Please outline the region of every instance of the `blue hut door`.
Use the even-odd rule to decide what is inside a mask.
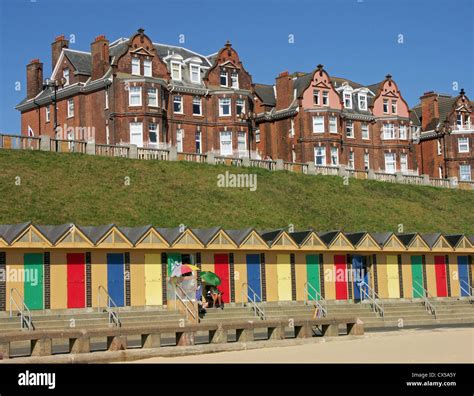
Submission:
[[[354,300],[360,300],[364,299],[364,293],[362,292],[360,283],[364,282],[368,285],[368,275],[366,261],[366,257],[358,255],[352,255],[352,272],[353,280]]]
[[[120,253],[112,253],[107,255],[107,284],[108,292],[111,297],[118,306],[124,306],[124,255]]]
[[[247,274],[248,290],[248,294],[251,299],[253,298],[253,291],[256,295],[255,297],[256,301],[261,301],[261,287],[260,264],[260,258],[259,254],[247,254],[246,258],[247,260]]]

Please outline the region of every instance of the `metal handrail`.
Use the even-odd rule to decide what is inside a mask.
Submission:
[[[264,320],[266,319],[266,315],[264,310],[262,306],[259,305],[256,299],[257,295],[258,296],[260,300],[260,296],[248,285],[249,284],[245,282],[243,283],[242,284],[242,293],[241,291],[242,299],[242,306],[245,306],[245,303],[244,298],[247,297],[247,301],[252,305],[254,312],[255,316],[257,316]],[[253,293],[253,297],[251,298],[249,294],[245,291],[245,286]]]
[[[24,300],[23,296],[20,293],[16,288],[10,288],[10,318],[13,317],[13,310],[12,308],[13,304],[16,308],[16,310],[20,312],[21,329],[25,329],[25,325],[28,330],[35,330],[32,321],[32,316],[30,311]],[[18,304],[14,297],[14,292],[19,298],[22,304]]]
[[[434,315],[435,319],[436,317],[436,307],[432,304],[434,303],[430,302],[428,298],[431,297],[426,289],[418,282],[414,280],[413,283],[417,285],[423,292],[422,297],[423,301],[423,305],[424,305],[427,311],[431,311],[429,312]]]
[[[105,308],[106,312],[108,313],[108,317],[109,325],[113,324],[118,327],[121,327],[121,322],[118,315],[118,307],[117,305],[110,295],[105,287],[99,284],[98,289],[98,312],[100,312],[101,302],[101,297],[100,292],[102,289],[105,293],[107,297],[107,302]]]
[[[358,284],[362,293],[369,299],[372,308],[374,312],[376,312],[381,316],[379,317],[384,317],[384,305],[377,293],[364,281],[360,281]]]
[[[311,290],[315,292],[316,298],[316,300],[311,300],[314,302],[318,309],[318,318],[319,316],[319,312],[321,312],[322,316],[325,317],[327,316],[327,302],[321,294],[308,282],[307,281],[304,285],[305,295],[305,303],[307,306],[308,302],[309,292],[308,285]]]
[[[194,319],[195,320],[197,320],[198,314],[191,309],[189,307],[185,300],[179,295],[176,289],[179,289],[182,294],[186,297],[188,301],[192,301],[192,299],[180,285],[176,284],[175,287],[175,297],[177,297],[181,303],[185,306],[186,310],[186,319],[188,319],[188,314],[189,312]],[[175,309],[176,307],[176,298],[175,300]],[[193,307],[194,309],[194,304]]]
[[[474,296],[473,292],[473,288],[470,286],[468,282],[467,282],[463,279],[461,279],[460,286],[461,290],[465,291],[471,297],[473,297]],[[462,285],[463,282],[468,288],[467,291]]]

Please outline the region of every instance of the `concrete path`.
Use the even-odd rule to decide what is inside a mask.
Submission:
[[[216,353],[199,355],[174,357],[159,357],[140,360],[134,363],[258,363],[316,363],[320,362],[335,363],[446,363],[474,363],[474,328],[445,328],[444,329],[422,330],[403,330],[395,332],[386,332],[368,333],[364,337],[356,339],[345,339],[341,337],[335,341],[292,346]]]

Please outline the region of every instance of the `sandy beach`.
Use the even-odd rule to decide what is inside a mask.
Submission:
[[[323,363],[448,363],[474,363],[474,328],[445,328],[443,329],[417,330],[407,330],[387,332],[369,333],[358,339],[344,339],[344,337],[326,342],[319,342],[312,344],[274,348],[265,348],[251,350],[166,358],[159,357],[141,360],[135,363]]]

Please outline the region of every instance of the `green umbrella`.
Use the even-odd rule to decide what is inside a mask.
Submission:
[[[221,284],[221,279],[215,273],[208,271],[203,271],[200,273],[201,281],[202,281],[211,286],[217,286]]]

